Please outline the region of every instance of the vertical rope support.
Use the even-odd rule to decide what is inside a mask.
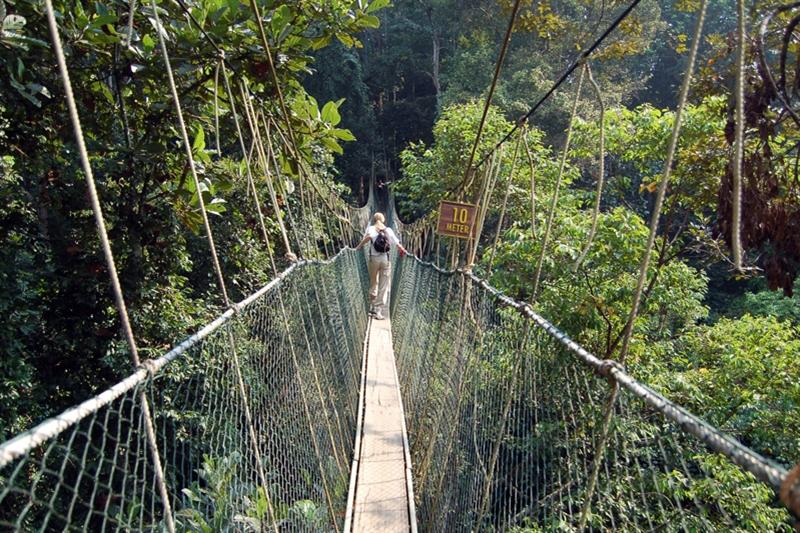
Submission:
[[[497,228],[495,235],[488,266],[487,277],[491,276],[493,265],[500,236],[502,232],[506,211],[511,189],[513,184],[513,179],[516,168],[521,139],[524,131],[521,131],[517,138],[512,159],[511,167],[506,181],[506,185]]]
[[[289,347],[299,386],[305,416],[320,470],[324,491],[332,522],[336,531],[339,530],[320,452],[315,432],[311,423],[310,413],[305,393],[305,386],[300,373],[300,369],[293,343],[289,342]],[[249,162],[246,157],[246,149],[240,126],[236,116],[233,97],[226,71],[223,65],[223,73],[226,89],[228,93],[240,143],[246,162],[249,183],[252,188],[255,204],[262,227],[262,233],[269,255],[274,275],[278,273],[267,232],[263,220],[263,215],[253,181]],[[243,105],[245,109],[257,147],[258,152],[266,172],[269,172],[258,133],[251,118],[252,110],[248,107],[246,94],[242,88]],[[279,292],[279,303],[284,326],[287,336],[292,335],[283,295]],[[279,531],[270,497],[265,484],[265,490],[270,513],[275,531]],[[287,235],[283,233],[284,238],[290,254]],[[274,198],[274,189],[270,188],[270,193]],[[318,380],[315,369],[315,379]],[[322,401],[321,392],[319,392],[321,401]],[[280,212],[276,210],[276,214]]]
[[[635,320],[637,316],[642,294],[647,277],[647,272],[652,251],[656,238],[667,186],[670,178],[672,166],[677,148],[684,110],[688,96],[707,9],[707,0],[701,0],[701,4],[686,70],[675,115],[675,119],[662,178],[658,189],[650,222],[649,234],[640,268],[638,280],[634,295],[631,311],[625,327],[619,359],[620,363],[624,363],[627,354]]]
[[[178,123],[192,177],[195,185],[198,198],[198,205],[200,209],[214,267],[220,289],[227,307],[229,300],[226,288],[207,213],[196,168],[191,144],[186,127],[170,61],[163,34],[164,32],[158,12],[158,7],[155,0],[151,0],[153,12],[153,20],[159,39],[160,47],[165,66],[166,72]]]
[[[604,120],[605,112],[605,108],[603,96],[599,86],[593,77],[590,65],[586,64],[588,79],[593,88],[598,101],[599,111],[599,117],[598,122],[600,129],[599,141],[598,170],[595,203],[592,215],[592,222],[587,242],[583,250],[573,266],[573,272],[576,272],[590,251],[596,232],[601,203],[602,194],[604,182],[605,164],[605,125]]]
[[[214,106],[215,143],[217,157],[221,157],[220,138],[219,111],[219,80],[220,68],[224,66],[224,57],[221,57],[217,64],[215,69],[213,98]]]
[[[466,264],[466,269],[471,269],[474,263],[477,252],[479,246],[489,202],[493,194],[495,186],[503,164],[504,146],[501,146],[496,153],[495,160],[497,164],[484,173],[484,177],[478,197],[478,209],[476,225],[476,229],[474,237],[467,241],[470,246],[467,251]]]
[[[235,100],[230,85],[227,71],[223,61],[221,65],[224,85],[228,96],[231,113],[234,121],[241,150],[244,158],[249,188],[254,197],[254,203],[257,213],[260,227],[263,238],[273,266],[273,270],[278,271],[274,263],[274,259],[259,198],[252,175],[251,158],[248,154],[242,130],[238,118],[235,105]]]
[[[243,102],[244,113],[247,119],[248,125],[251,131],[251,135],[254,141],[262,170],[266,178],[268,191],[273,209],[287,254],[290,258],[294,258],[285,225],[283,221],[282,213],[279,207],[272,182],[272,174],[269,169],[269,161],[265,152],[260,134],[243,82],[240,85],[240,91]]]
[[[508,48],[518,12],[520,6],[521,0],[515,0],[501,49],[496,63],[493,77],[485,103],[478,129],[464,173],[463,182],[467,181],[483,131],[488,113]]]
[[[578,80],[575,95],[573,102],[561,158],[550,207],[548,214],[544,233],[541,244],[541,248],[537,263],[531,299],[534,303],[538,295],[538,291],[546,248],[548,244],[559,197],[560,186],[562,181],[570,146],[574,122],[580,97],[586,67],[581,70]]]
[[[506,426],[516,390],[518,378],[520,373],[521,359],[527,351],[528,339],[530,327],[530,323],[525,320],[522,344],[516,351],[512,373],[512,378],[511,382],[507,388],[507,395],[504,404],[497,436],[493,444],[493,448],[488,469],[485,479],[483,494],[479,512],[475,524],[475,531],[481,531],[482,522],[486,513],[489,502],[493,480],[501,446],[506,430]]]
[[[592,469],[587,483],[586,494],[581,510],[577,531],[583,531],[586,526],[591,508],[591,504],[599,474],[601,463],[605,455],[605,451],[610,433],[615,404],[619,393],[619,385],[615,379],[611,384],[611,390],[605,406],[600,438],[596,446],[595,453],[592,462]]]
[[[164,61],[171,93],[190,169],[195,185],[198,196],[198,204],[201,211],[209,247],[223,300],[227,308],[231,306],[217,252],[196,169],[188,134],[183,116],[180,100],[175,83],[170,60],[157,7],[156,0],[151,0],[155,27]],[[229,332],[228,338],[232,353],[235,371],[251,444],[253,451],[257,472],[264,491],[273,528],[277,533],[278,527],[271,500],[257,435],[248,400],[237,349],[232,333]]]
[[[136,343],[119,279],[96,187],[74,95],[53,7],[52,0],[45,0],[46,11],[49,29],[65,94],[68,109],[90,198],[91,205],[104,256],[110,276],[116,306],[120,319],[122,328],[131,352],[131,360],[134,368],[138,368],[141,364]],[[149,404],[145,391],[139,392],[148,445],[154,470],[155,479],[162,502],[162,507],[167,530],[171,533],[176,532],[165,475],[159,452]]]
[[[536,166],[534,158],[529,145],[528,137],[529,135],[527,120],[523,125],[523,138],[530,169],[530,220],[531,238],[536,239]]]
[[[731,231],[731,241],[734,267],[741,272],[743,260],[741,233],[742,201],[742,176],[744,152],[744,100],[746,33],[746,18],[744,0],[737,0],[737,20],[738,46],[736,60],[735,115],[735,140],[733,168],[732,212]]]

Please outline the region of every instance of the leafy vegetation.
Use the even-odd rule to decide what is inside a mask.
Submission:
[[[239,82],[270,128],[276,157],[276,203],[264,202],[274,255],[283,256],[277,209],[302,210],[303,167],[310,168],[318,186],[364,200],[369,177],[392,183],[404,221],[426,216],[444,197],[477,198],[482,174],[462,181],[511,3],[503,0],[389,0],[258,1],[276,64],[276,87],[249,4],[237,1],[194,0],[187,5],[156,1],[192,137],[192,151],[200,166],[200,191],[189,178],[148,1],[139,6],[129,27],[128,3],[56,0],[57,19],[124,290],[144,356],[156,355],[220,310],[211,262],[202,237],[199,194],[209,207],[224,271],[235,299],[271,278],[268,252],[261,243],[222,69],[230,76],[240,116]],[[793,105],[797,105],[796,41],[782,32],[792,18],[788,12],[774,19],[761,54],[753,34],[747,40],[743,235],[748,269],[735,273],[730,263],[735,39],[733,1],[711,1],[699,68],[685,115],[671,181],[627,362],[632,373],[760,452],[788,465],[800,461],[799,310],[793,295],[800,263],[798,181],[800,135]],[[559,162],[576,82],[571,78],[534,116],[515,150],[513,136],[496,158],[498,182],[488,208],[476,270],[508,294],[526,300],[599,357],[618,357],[648,236],[648,222],[675,118],[675,95],[683,73],[697,2],[642,3],[591,59],[606,113],[600,125],[598,100],[584,86],[562,176]],[[40,2],[0,0],[0,312],[6,318],[0,326],[0,441],[102,389],[130,370],[92,219]],[[509,52],[477,151],[481,159],[558,76],[564,67],[622,10],[623,2],[523,1]],[[187,529],[213,531],[238,520],[259,528],[263,496],[253,489],[227,486],[224,457],[206,458],[201,485],[189,487],[180,517]],[[771,493],[714,454],[691,458],[715,475],[705,483],[669,479],[686,500],[724,500],[724,510],[752,531],[757,523],[783,527]],[[313,502],[297,501],[282,514],[313,528],[326,519]],[[601,125],[605,139],[605,184],[596,217],[593,211]],[[247,493],[253,509],[240,517],[224,504],[230,490]],[[561,182],[546,250],[541,239],[558,178]],[[752,34],[772,5],[757,1],[750,12]],[[436,260],[457,263],[465,251],[445,248]],[[311,224],[312,241],[326,244],[326,229]],[[292,116],[285,124],[277,96],[280,87]],[[271,178],[257,171],[256,186],[261,194]],[[541,256],[541,285],[536,295],[533,290]],[[784,40],[789,61],[777,66]],[[297,154],[289,145],[290,130],[297,136]],[[498,363],[498,381],[511,371]]]

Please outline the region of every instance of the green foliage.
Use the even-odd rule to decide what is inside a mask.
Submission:
[[[676,355],[668,362],[664,373],[654,374],[660,385],[668,390],[672,397],[691,410],[702,413],[709,422],[731,433],[758,451],[788,464],[799,462],[800,436],[796,431],[800,418],[800,374],[796,363],[800,348],[800,337],[795,327],[772,317],[755,317],[745,315],[735,320],[723,318],[713,325],[704,325],[693,328],[680,338],[676,345]]]
[[[433,131],[434,141],[430,147],[424,143],[411,143],[400,155],[403,177],[394,187],[399,196],[399,208],[402,214],[407,217],[419,216],[433,209],[446,192],[454,190],[462,181],[484,105],[477,100],[466,104],[449,107],[444,110]],[[476,160],[489,151],[499,139],[511,126],[501,115],[496,108],[490,108],[480,143],[477,152]]]
[[[271,277],[268,258],[247,186],[245,169],[222,76],[215,82],[219,54],[176,3],[158,4],[200,181],[199,191],[186,163],[149,2],[139,3],[129,44],[127,40],[128,7],[111,3],[55,0],[56,17],[117,266],[139,346],[145,356],[157,355],[220,309],[219,291],[205,240],[199,204],[200,194],[206,204],[231,298],[240,298]],[[2,262],[0,307],[9,319],[0,331],[6,350],[0,384],[0,438],[94,394],[132,369],[113,305],[104,261],[98,243],[61,84],[53,60],[43,5],[35,1],[0,1],[0,95],[0,193],[6,201],[0,209]],[[343,103],[336,94],[318,104],[300,84],[310,69],[313,53],[336,39],[358,47],[358,33],[377,24],[376,14],[389,4],[385,1],[326,0],[322,2],[259,2],[301,155],[319,183],[332,190],[332,154],[355,137],[341,125]],[[190,4],[189,10],[208,35],[225,50],[233,92],[238,99],[240,81],[251,89],[255,110],[276,118],[281,114],[252,12],[246,3],[204,0]],[[273,176],[281,205],[299,210],[297,161],[273,129],[281,176]],[[275,213],[263,196],[271,242],[280,242]],[[322,243],[327,228],[309,223],[310,241]],[[265,194],[267,177],[257,171],[254,177],[259,194]],[[249,135],[241,101],[237,101],[240,123]],[[219,111],[219,131],[215,124],[215,111]],[[272,252],[284,256],[279,245]]]

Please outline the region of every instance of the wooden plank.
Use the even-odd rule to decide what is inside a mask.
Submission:
[[[352,517],[352,530],[356,532],[402,532],[415,531],[417,527],[411,525],[410,516],[414,512],[409,481],[407,459],[407,443],[401,397],[393,353],[390,323],[388,319],[382,321],[370,320],[369,344],[366,356],[366,374],[363,386],[363,417],[360,446],[356,452],[359,457],[353,464],[358,470],[354,489]]]

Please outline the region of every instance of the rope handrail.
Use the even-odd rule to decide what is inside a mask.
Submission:
[[[28,453],[39,445],[107,405],[145,381],[230,321],[235,315],[251,305],[276,287],[294,271],[308,265],[327,265],[333,263],[342,255],[354,249],[345,246],[334,256],[329,259],[304,259],[294,263],[265,285],[247,297],[232,306],[202,328],[182,341],[161,357],[147,361],[139,369],[105,391],[75,406],[0,444],[0,468],[4,467],[14,460]]]
[[[785,468],[762,456],[733,438],[723,433],[703,420],[636,379],[620,366],[609,364],[613,362],[598,357],[588,351],[549,321],[533,310],[529,304],[511,298],[489,284],[487,280],[479,277],[469,270],[463,268],[446,269],[416,256],[408,256],[423,267],[432,269],[445,276],[459,275],[469,279],[503,305],[514,309],[524,317],[534,322],[537,326],[570,351],[584,364],[589,367],[597,374],[613,378],[625,389],[677,424],[687,432],[696,437],[715,451],[723,454],[775,490],[779,490],[788,473]]]

